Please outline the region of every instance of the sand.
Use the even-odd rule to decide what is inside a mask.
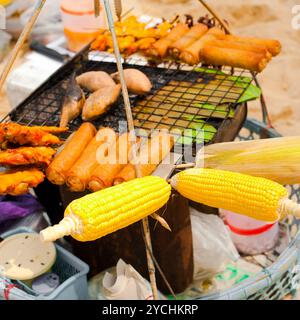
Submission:
[[[282,42],[283,50],[280,56],[276,57],[259,77],[260,82],[264,92],[273,125],[282,135],[295,135],[300,134],[300,97],[298,91],[300,80],[300,30],[297,31],[292,29],[292,20],[293,16],[292,11],[293,6],[300,3],[294,0],[208,0],[206,1],[215,8],[221,16],[229,22],[232,32],[238,35],[265,37],[278,39]],[[171,17],[177,14],[191,14],[196,17],[205,14],[206,12],[197,0],[127,0],[125,7],[128,8],[135,7],[135,13],[163,17]],[[260,107],[258,102],[253,102],[249,104],[249,116],[254,118],[261,119]]]

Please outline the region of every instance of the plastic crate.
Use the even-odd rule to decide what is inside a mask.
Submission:
[[[20,283],[25,289],[24,291],[32,296],[36,300],[89,300],[87,280],[87,274],[89,271],[89,266],[85,263],[76,257],[72,254],[56,244],[57,256],[56,262],[52,268],[52,271],[58,275],[61,283],[58,288],[49,295],[34,295],[33,291],[22,283]],[[22,233],[32,233],[33,231],[27,228],[19,228],[14,230],[4,233],[0,236],[4,239],[15,234]]]

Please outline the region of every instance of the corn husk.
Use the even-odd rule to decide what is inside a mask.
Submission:
[[[195,166],[199,167],[204,164],[204,168],[210,168],[233,171],[266,178],[270,179],[284,185],[300,184],[300,136],[288,137],[240,142],[235,142],[216,144],[205,147],[204,152],[198,154]]]

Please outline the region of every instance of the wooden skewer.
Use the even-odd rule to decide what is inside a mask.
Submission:
[[[140,167],[137,161],[137,144],[131,107],[129,96],[123,70],[122,60],[120,55],[120,51],[118,45],[117,37],[115,32],[114,23],[112,12],[108,0],[103,0],[106,12],[108,22],[112,37],[114,48],[114,52],[117,64],[120,80],[124,102],[127,120],[130,136],[130,140],[132,152],[132,158],[135,164],[136,177],[142,177]],[[154,263],[152,259],[152,246],[148,218],[142,219],[142,225],[145,237],[145,242],[147,261],[150,280],[151,287],[154,300],[158,300],[158,293],[155,275],[155,268]]]
[[[225,30],[228,34],[232,34],[231,33],[228,27],[224,21],[224,20],[219,17],[219,16],[213,8],[207,4],[205,0],[199,0],[200,3],[210,12],[221,25]]]
[[[100,0],[94,0],[94,5],[95,17],[99,17],[100,13]]]
[[[5,66],[0,78],[0,91],[1,91],[6,80],[16,60],[19,53],[32,30],[33,27],[46,1],[47,0],[39,0],[36,4],[32,15],[28,22],[26,24],[17,42],[12,51],[8,61],[6,65]]]
[[[176,165],[173,167],[176,169],[181,169],[194,168],[196,164],[194,163],[186,163],[188,164],[184,164]]]

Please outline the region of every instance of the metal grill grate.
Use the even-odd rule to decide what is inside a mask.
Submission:
[[[252,76],[247,71],[228,68],[219,69],[205,68],[200,65],[195,67],[174,63],[162,63],[151,67],[144,58],[137,56],[133,56],[125,61],[124,68],[135,68],[140,70],[148,76],[153,84],[152,93],[143,97],[131,96],[132,109],[136,128],[147,130],[165,128],[169,130],[202,129],[206,132],[205,139],[206,143],[210,142],[221,126],[229,117],[234,117],[234,111],[238,104],[240,99],[252,81]],[[26,100],[1,121],[11,120],[26,125],[59,125],[60,112],[68,79],[75,70],[77,74],[89,71],[101,70],[110,73],[117,72],[114,56],[107,53],[88,52],[86,48],[51,77]],[[126,131],[126,117],[122,97],[120,97],[116,105],[105,115],[93,122],[97,126],[109,126],[120,132]],[[66,136],[78,128],[82,120],[78,118],[70,123],[70,131]],[[197,138],[191,131],[191,137],[195,143]],[[124,121],[123,126],[119,127],[119,120]]]

